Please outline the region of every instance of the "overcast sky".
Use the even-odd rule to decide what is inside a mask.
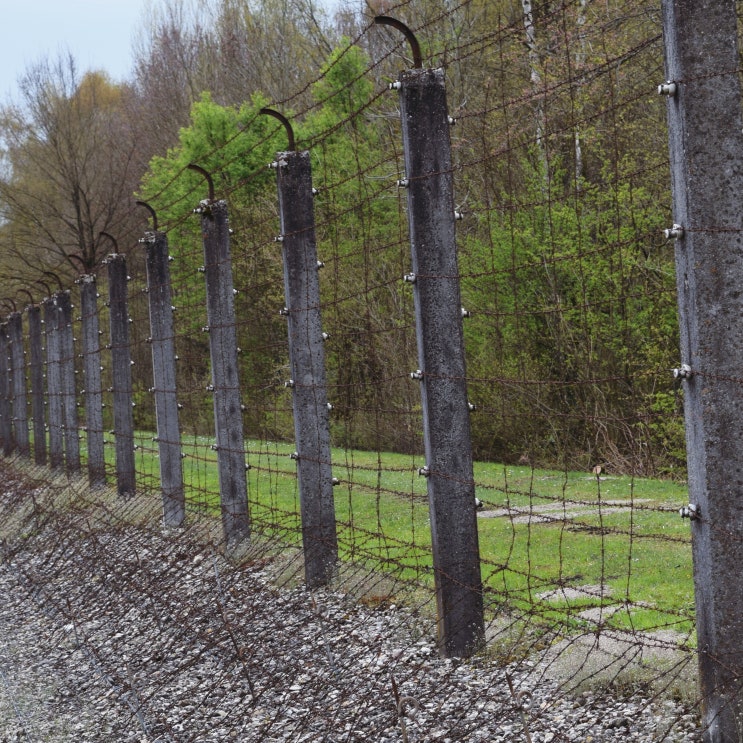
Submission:
[[[115,81],[129,78],[132,66],[132,45],[138,28],[145,23],[151,9],[160,5],[161,0],[2,0],[2,18],[0,22],[0,101],[17,98],[17,81],[29,65],[45,57],[55,58],[60,51],[72,51],[81,73],[90,69],[105,69]],[[328,9],[336,4],[336,0],[320,0]]]
[[[132,43],[136,29],[143,22],[145,7],[151,7],[151,0],[11,0],[2,3],[2,19],[0,23],[0,99],[17,98],[17,79],[29,65],[46,56],[53,56],[68,49],[73,53],[81,72],[90,69],[105,69],[115,81],[128,77],[131,70]]]

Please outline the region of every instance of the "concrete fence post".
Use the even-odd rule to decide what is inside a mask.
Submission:
[[[246,465],[239,376],[236,325],[227,205],[225,201],[209,199],[201,202],[196,211],[201,215],[207,302],[207,315],[212,375],[211,391],[213,398],[221,509],[224,537],[228,549],[249,538],[250,530],[248,509]]]
[[[39,305],[31,305],[27,308],[29,347],[29,368],[31,399],[31,408],[34,450],[34,462],[38,465],[45,465],[47,452],[44,399],[44,380],[41,311]]]
[[[177,527],[183,524],[185,517],[185,495],[183,479],[182,451],[177,398],[175,340],[168,244],[166,234],[158,231],[148,232],[143,240],[146,250],[147,287],[151,334],[151,346],[160,471],[163,505],[163,522],[166,527]]]
[[[54,295],[56,309],[59,361],[59,386],[60,400],[62,413],[66,471],[70,474],[78,473],[81,467],[80,458],[79,431],[76,390],[75,358],[72,319],[72,308],[70,292],[65,290],[58,292]]]
[[[29,457],[30,449],[27,402],[26,370],[22,318],[22,313],[13,311],[8,318],[8,334],[10,345],[10,362],[12,385],[12,414],[15,446],[20,454],[25,457]]]
[[[103,402],[101,352],[101,338],[96,277],[92,275],[84,275],[79,278],[81,311],[80,315],[81,327],[82,358],[84,385],[85,424],[87,452],[87,465],[89,482],[93,487],[106,484],[105,450],[103,422]]]
[[[133,497],[136,491],[134,445],[134,436],[131,359],[131,353],[129,343],[128,280],[126,260],[124,254],[116,253],[108,256],[105,261],[108,273],[109,300],[110,342],[112,370],[113,412],[116,459],[117,490],[121,497]]]
[[[57,316],[58,312],[54,296],[50,296],[43,301],[46,361],[47,415],[49,431],[49,462],[52,469],[62,469],[64,462],[63,414],[61,388],[59,337]]]
[[[281,223],[281,228],[291,376],[287,384],[292,388],[298,480],[299,487],[306,583],[309,587],[325,586],[334,576],[338,555],[330,445],[329,414],[321,316],[310,157],[308,152],[283,152],[277,154],[277,178]]]
[[[0,326],[0,439],[2,440],[3,452],[6,457],[11,456],[14,450],[10,385],[9,364],[10,364],[9,355],[10,350],[7,323],[3,322]]]
[[[427,478],[437,601],[440,651],[447,656],[468,656],[484,642],[484,619],[468,399],[467,394],[461,304],[455,238],[455,221],[449,125],[443,69],[403,71],[394,87],[399,90],[406,177],[399,185],[407,189],[412,271],[406,278],[413,286],[417,333],[419,368],[410,374],[420,382],[426,463],[420,474]]]
[[[674,374],[683,386],[686,427],[689,507],[682,512],[691,519],[702,713],[705,743],[738,742],[743,734],[743,555],[743,384],[739,352],[743,345],[743,314],[740,295],[743,284],[743,124],[736,12],[738,4],[732,0],[663,0],[662,7],[667,81],[659,81],[658,92],[667,96],[674,226],[668,225],[667,238],[675,240],[680,333],[680,363]]]

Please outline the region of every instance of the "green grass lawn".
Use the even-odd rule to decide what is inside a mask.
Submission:
[[[590,474],[475,463],[476,494],[486,504],[478,519],[482,573],[488,605],[495,611],[506,609],[591,626],[583,611],[605,607],[601,620],[611,626],[643,630],[669,628],[688,633],[693,625],[693,593],[689,525],[678,516],[678,507],[687,502],[685,486],[674,482],[609,475],[600,480]],[[342,481],[334,490],[341,558],[432,587],[430,531],[425,479],[416,474],[424,459],[418,456],[333,449],[333,475]],[[299,497],[292,444],[252,441],[247,443],[249,506],[254,530],[293,545],[300,544]],[[184,475],[190,510],[218,512],[218,484],[216,456],[207,437],[183,437]],[[139,434],[136,466],[141,489],[158,490],[157,449],[151,434]],[[594,593],[554,593],[563,587],[597,586]]]

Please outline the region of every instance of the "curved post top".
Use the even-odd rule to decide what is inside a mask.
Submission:
[[[413,65],[414,69],[422,69],[422,57],[419,43],[416,37],[407,25],[396,19],[388,16],[380,15],[374,18],[374,23],[380,25],[388,25],[402,32],[406,38],[410,45],[413,58]]]

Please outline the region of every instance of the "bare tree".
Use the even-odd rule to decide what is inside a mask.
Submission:
[[[213,100],[223,105],[240,105],[256,92],[261,92],[273,101],[286,101],[297,111],[310,100],[309,83],[314,79],[337,40],[338,35],[318,0],[264,0],[255,4],[242,0],[167,0],[151,17],[135,49],[135,86],[145,113],[141,124],[152,151],[162,154],[176,142],[179,129],[188,124],[191,105],[207,90],[211,93]]]
[[[181,0],[170,0],[152,12],[134,48],[134,83],[137,94],[136,105],[140,112],[138,127],[146,149],[152,153],[163,154],[176,143],[179,129],[188,124],[191,105],[208,86],[201,80],[199,59],[204,42],[204,33],[199,14]]]
[[[0,178],[2,263],[0,269],[5,280],[27,281],[51,273],[64,281],[77,274],[94,270],[108,246],[100,237],[101,232],[124,236],[132,210],[132,193],[140,175],[134,159],[134,132],[124,114],[128,89],[111,83],[104,73],[89,73],[79,77],[73,57],[67,54],[53,61],[44,61],[32,67],[21,81],[22,105],[8,105],[0,109],[0,125],[4,134],[3,166]]]
[[[546,130],[546,118],[542,96],[542,90],[543,82],[541,70],[541,55],[537,39],[536,28],[531,0],[522,0],[523,18],[525,33],[525,39],[528,52],[530,82],[535,96],[536,147],[538,152],[541,172],[546,188],[549,177],[549,160],[545,136]]]

